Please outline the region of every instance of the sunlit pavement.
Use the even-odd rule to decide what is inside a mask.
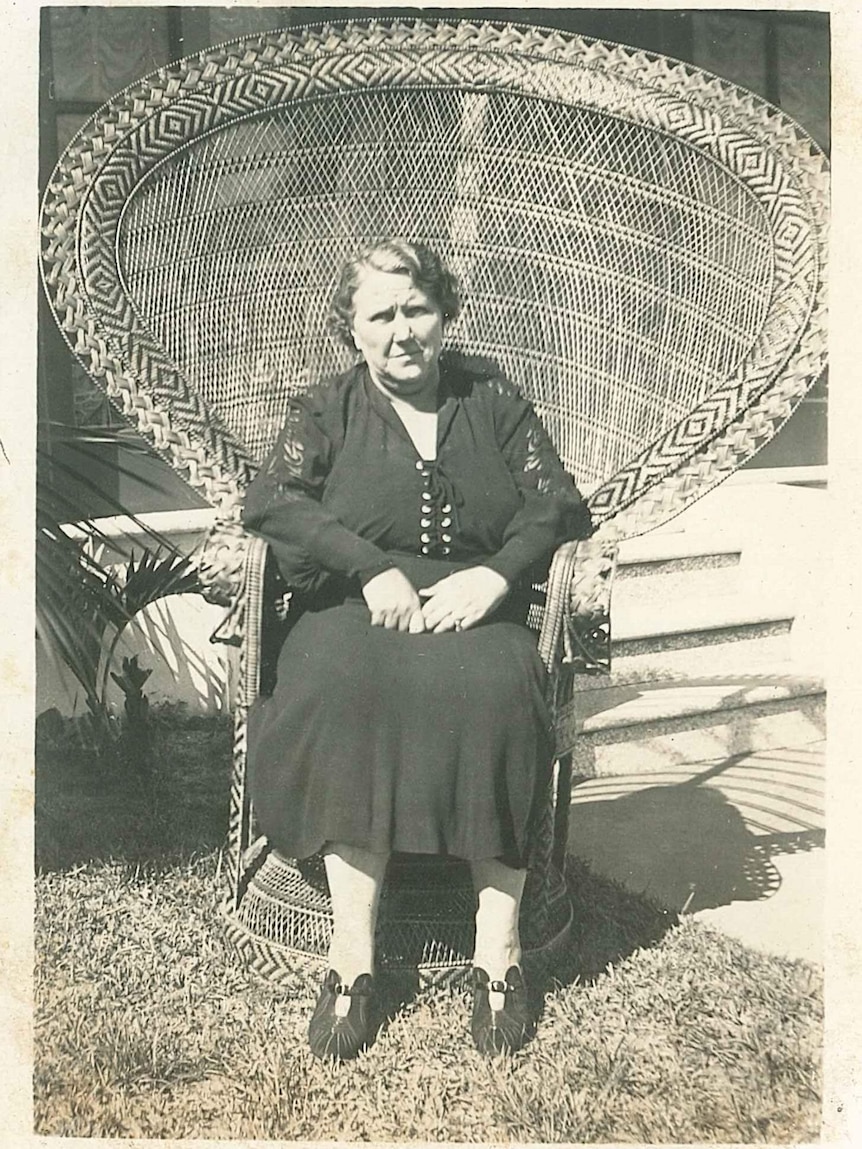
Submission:
[[[666,772],[632,773],[583,781],[574,788],[568,850],[588,863],[594,872],[611,878],[679,913],[689,914],[759,950],[815,962],[822,962],[825,865],[824,778],[825,744],[821,741],[800,747],[753,752],[687,767],[671,766]]]

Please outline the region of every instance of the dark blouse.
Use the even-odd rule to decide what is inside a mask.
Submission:
[[[268,540],[284,579],[297,590],[315,591],[333,573],[364,584],[381,571],[397,565],[398,554],[443,559],[466,565],[481,563],[503,575],[511,585],[543,575],[556,546],[569,539],[588,537],[592,529],[588,510],[532,407],[512,386],[496,378],[474,377],[443,357],[440,378],[436,460],[422,460],[396,411],[372,382],[364,364],[289,401],[285,423],[274,448],[248,490],[242,519],[247,527]]]

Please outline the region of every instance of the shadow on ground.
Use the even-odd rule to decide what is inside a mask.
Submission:
[[[771,897],[780,886],[781,878],[772,860],[773,855],[823,846],[824,830],[812,825],[791,833],[753,834],[739,811],[718,788],[703,785],[747,757],[739,754],[714,765],[687,781],[670,785],[649,786],[616,798],[576,804],[572,808],[568,841],[570,853],[586,863],[594,871],[672,911],[686,913],[727,905],[736,901],[755,901]]]
[[[566,862],[566,880],[573,911],[573,923],[570,938],[555,968],[548,971],[548,977],[565,985],[575,981],[590,982],[636,951],[657,945],[668,931],[678,924],[678,915],[647,896],[633,891],[620,882],[596,872],[581,859],[570,855]]]
[[[591,983],[612,967],[638,951],[658,945],[667,932],[679,923],[678,915],[613,880],[596,874],[581,860],[570,856],[566,861],[566,882],[572,910],[572,926],[564,940],[554,942],[551,957],[535,950],[525,952],[524,967],[536,1015],[542,1011],[544,994],[560,987]],[[421,985],[415,965],[406,964],[383,969],[380,973],[381,1008],[385,1018],[391,1019],[408,1003],[433,991]],[[445,983],[458,990],[470,986],[469,960],[459,971],[447,976]],[[460,939],[460,923],[469,924],[469,917],[455,919],[447,918],[445,935],[431,929],[430,936],[450,942],[453,926]]]

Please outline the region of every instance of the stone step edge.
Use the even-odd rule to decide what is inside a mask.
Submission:
[[[730,529],[707,532],[701,529],[666,532],[659,529],[643,535],[622,540],[619,547],[617,566],[617,575],[626,567],[686,559],[738,557],[742,552],[745,540],[743,532]]]
[[[741,746],[739,734],[750,740],[750,729],[758,720],[787,718],[804,718],[810,721],[814,715],[823,716],[826,697],[825,691],[763,702],[653,719],[639,723],[606,727],[599,730],[586,730],[558,725],[555,740],[555,753],[558,758],[570,753],[577,758],[590,749],[618,750],[639,744],[645,747],[669,739],[672,752],[677,753],[683,748],[677,739],[689,739],[700,734],[710,734],[725,727],[731,730],[726,753],[755,748],[754,744]],[[715,753],[715,739],[711,738],[701,751],[693,753],[690,747],[685,750],[686,760],[694,763]],[[614,774],[619,771],[601,769],[596,774]]]
[[[614,575],[615,583],[659,578],[667,575],[703,573],[723,569],[738,569],[742,560],[742,552],[737,550],[725,551],[710,550],[688,555],[668,556],[651,559],[634,559],[618,564]]]
[[[743,632],[735,632],[731,641],[712,641],[705,650],[703,645],[686,645],[627,654],[613,650],[609,673],[575,674],[572,680],[573,690],[577,693],[650,683],[677,683],[709,677],[715,679],[732,675],[747,679],[763,673],[775,676],[804,678],[817,677],[820,672],[818,666],[808,666],[802,656],[794,654],[788,629],[776,628],[769,634],[756,633],[754,637],[749,637]]]
[[[745,593],[716,594],[679,598],[670,603],[663,602],[653,607],[642,601],[629,602],[612,592],[610,603],[612,641],[632,641],[664,635],[674,635],[792,621],[795,613],[793,603],[783,594]]]
[[[619,700],[626,690],[626,686],[610,686],[592,691],[582,691],[561,710],[556,722],[558,743],[569,743],[576,738],[605,739],[610,735],[630,740],[639,736],[637,732],[659,726],[669,734],[671,726],[687,730],[692,724],[703,725],[704,719],[714,723],[717,717],[764,707],[773,710],[791,709],[803,699],[825,697],[826,688],[823,680],[817,676],[761,674],[739,677],[739,686],[734,685],[732,675],[724,675],[712,685],[706,680],[639,683],[638,699],[650,695],[661,696],[662,706],[649,713],[625,708],[632,698],[614,702],[614,694]],[[727,690],[722,693],[714,692],[717,685],[727,685]],[[592,709],[599,701],[608,703],[599,709]],[[745,696],[739,697],[739,687],[745,689]]]
[[[560,746],[558,753],[571,755],[573,775],[585,778],[610,778],[630,774],[635,762],[639,774],[659,774],[665,772],[669,762],[693,765],[712,762],[717,756],[726,759],[742,754],[786,748],[805,749],[823,740],[826,734],[826,700],[822,694],[798,698],[794,704],[753,706],[719,715],[701,716],[700,720],[653,726],[637,730],[634,737],[624,731],[618,733],[610,732],[603,737],[586,735],[573,739],[568,747]]]
[[[792,630],[792,619],[780,619],[772,621],[753,622],[731,626],[720,624],[688,630],[659,633],[649,633],[633,638],[611,638],[611,660],[636,658],[644,655],[666,653],[687,649],[706,648],[713,646],[725,646],[790,635]]]

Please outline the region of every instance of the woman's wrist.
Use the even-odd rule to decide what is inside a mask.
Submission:
[[[510,590],[512,584],[509,578],[499,570],[489,563],[486,562],[479,565],[478,569],[485,571],[494,576],[499,582],[500,586],[500,590],[506,593]]]
[[[372,566],[364,568],[356,574],[361,587],[365,587],[373,578],[387,570],[395,568],[397,564],[390,558],[384,557],[379,562]]]

